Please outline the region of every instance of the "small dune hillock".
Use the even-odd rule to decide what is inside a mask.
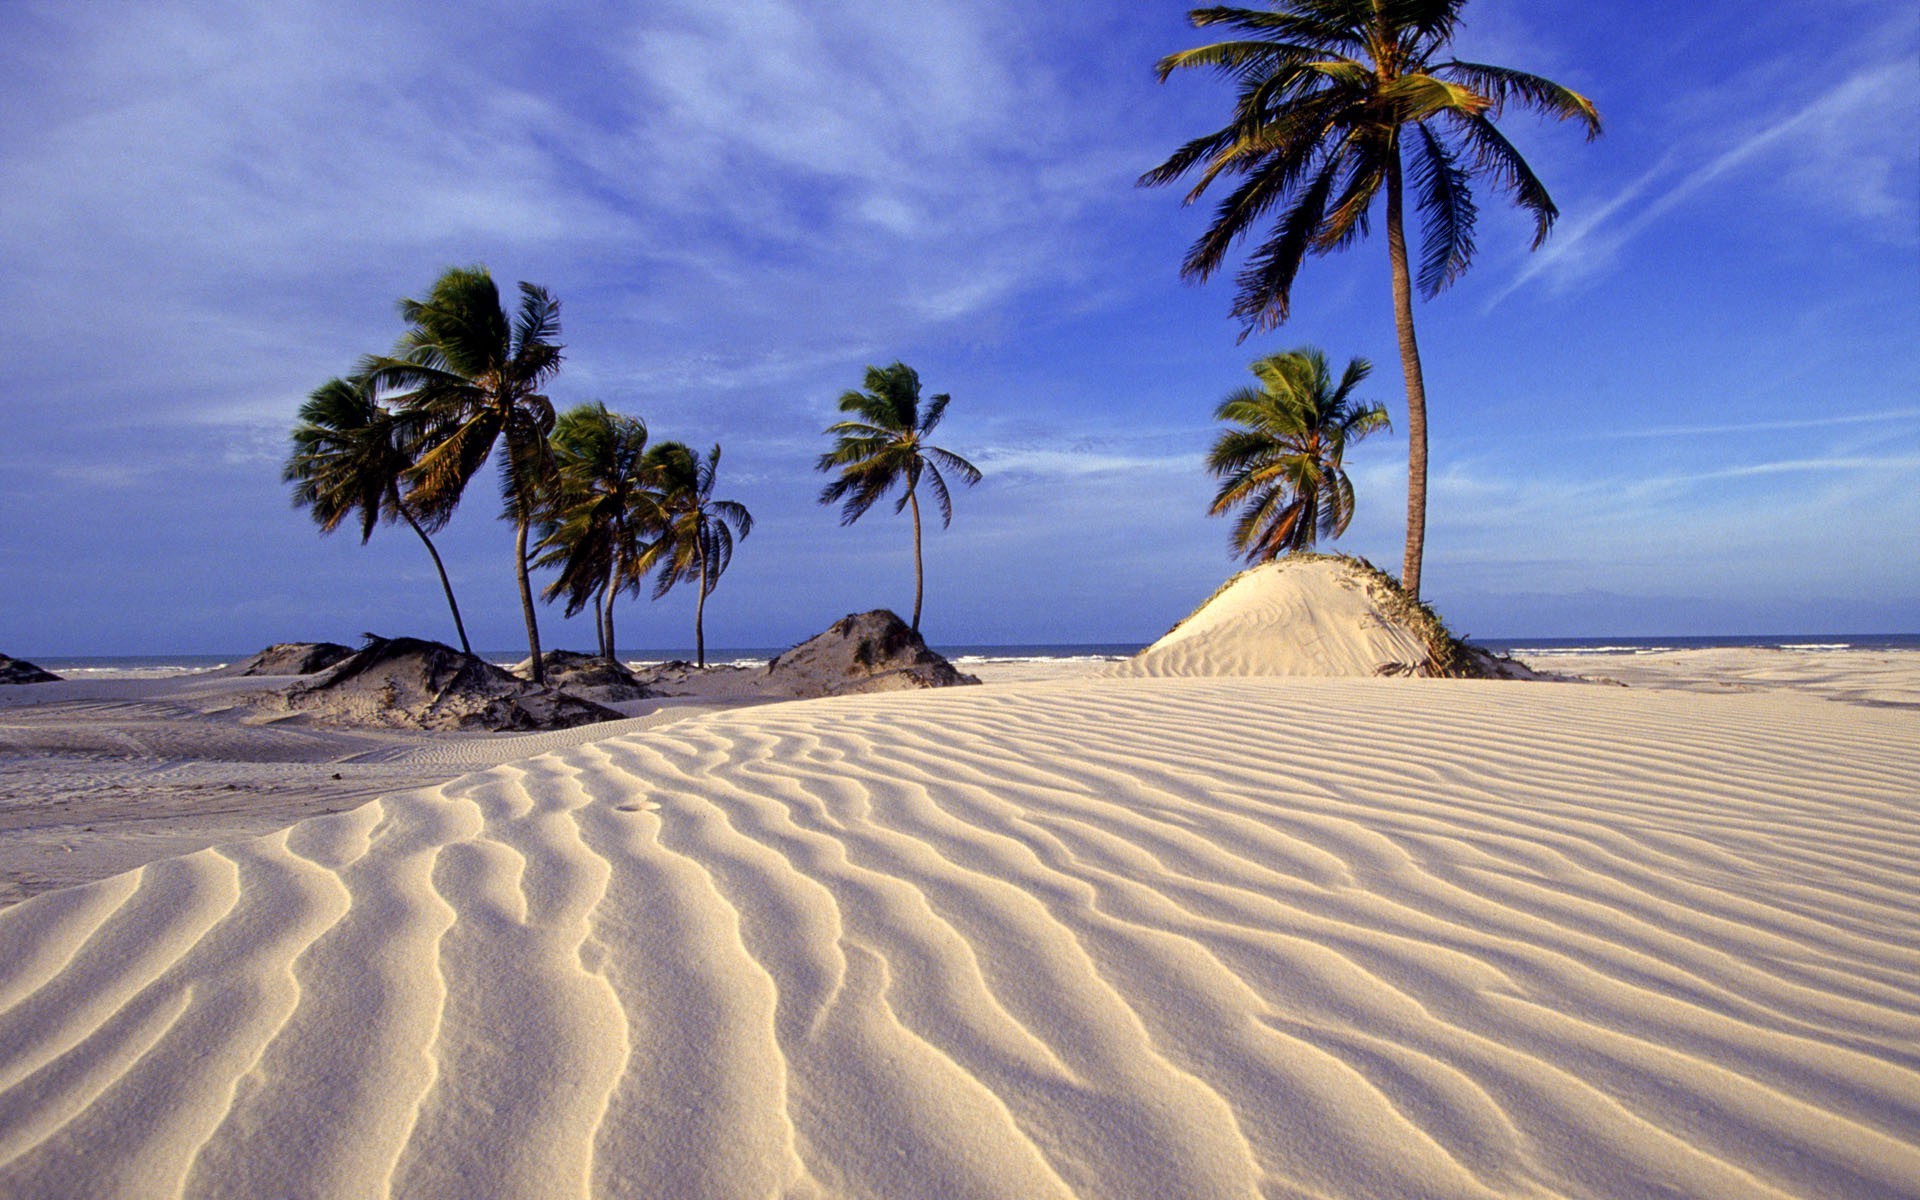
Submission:
[[[276,643],[241,662],[221,670],[217,674],[243,677],[256,676],[306,675],[325,670],[350,657],[354,652],[349,646],[329,642],[313,643]]]
[[[61,681],[61,677],[24,660],[14,659],[0,652],[0,685],[26,684]]]
[[[1392,578],[1361,559],[1338,556],[1296,555],[1241,571],[1169,633],[1109,673],[1122,676],[1419,676],[1489,678],[1535,678],[1525,666],[1470,646],[1453,636],[1430,608],[1407,594]]]
[[[561,691],[525,681],[498,667],[440,643],[410,638],[370,638],[366,646],[313,681],[293,688],[284,698],[288,708],[320,723],[414,729],[493,731],[529,731],[558,729],[620,718],[621,713]]]
[[[883,609],[845,616],[827,630],[776,657],[768,665],[762,690],[767,695],[788,695],[800,698],[978,684],[978,678],[959,672],[945,658],[928,648],[921,636],[890,610]]]
[[[624,665],[599,656],[568,650],[551,650],[542,655],[546,684],[570,694],[605,704],[652,698],[658,694]],[[531,676],[532,658],[521,660],[513,669],[513,674],[524,679]]]

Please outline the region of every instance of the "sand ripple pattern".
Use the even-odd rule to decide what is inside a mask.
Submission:
[[[579,745],[0,912],[0,1195],[11,1197],[513,1196],[1206,1197],[1917,1196],[1920,1182],[1920,727],[1910,715],[1756,696],[1708,698],[1546,685],[1351,680],[1151,680],[1054,684],[791,704],[705,717]]]

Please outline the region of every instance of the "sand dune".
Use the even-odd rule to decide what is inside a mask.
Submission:
[[[1132,658],[1114,665],[1107,673],[1116,677],[1317,676],[1442,675],[1472,677],[1532,677],[1522,666],[1460,645],[1433,616],[1400,592],[1397,582],[1358,559],[1308,554],[1291,556],[1252,567],[1233,577],[1172,630]]]
[[[40,1196],[1568,1196],[1889,1197],[1920,1193],[1920,736],[1910,715],[1776,696],[1708,697],[1575,686],[1398,680],[1148,680],[1072,682],[788,704],[719,713],[567,748],[0,911],[0,1195]]]

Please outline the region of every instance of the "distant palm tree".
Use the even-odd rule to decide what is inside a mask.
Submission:
[[[433,561],[443,587],[463,652],[472,653],[445,567],[428,533],[443,528],[451,509],[418,511],[399,493],[399,482],[415,461],[405,446],[400,423],[393,412],[379,404],[366,384],[335,378],[315,390],[299,411],[299,422],[291,433],[294,448],[283,469],[282,481],[294,484],[293,504],[309,510],[323,533],[331,533],[353,515],[358,517],[364,546],[378,523],[402,519],[419,537]]]
[[[536,683],[545,681],[528,567],[527,537],[551,469],[548,439],[555,420],[553,405],[540,389],[556,374],[562,359],[558,301],[542,288],[522,282],[519,312],[511,322],[502,307],[497,287],[485,268],[450,268],[437,280],[424,301],[402,299],[401,316],[410,326],[391,356],[372,356],[362,362],[362,373],[372,385],[395,390],[402,415],[422,432],[423,452],[408,473],[408,502],[431,511],[450,511],[499,442],[505,445],[500,482],[506,517],[515,525],[515,567]]]
[[[612,412],[599,402],[570,409],[558,416],[550,441],[554,467],[552,483],[538,523],[537,567],[559,567],[559,576],[541,593],[549,602],[564,595],[568,617],[593,604],[600,654],[610,661],[617,661],[612,607],[615,595],[625,587],[638,587],[634,567],[657,520],[657,495],[650,489],[654,472],[646,461],[647,427],[639,418]]]
[[[712,498],[722,448],[716,444],[704,460],[680,442],[665,442],[647,451],[648,469],[657,473],[654,484],[659,496],[660,530],[635,562],[635,574],[657,571],[653,595],[658,600],[680,582],[696,582],[699,589],[696,604],[696,665],[704,667],[704,604],[730,563],[736,537],[743,539],[751,533],[752,517],[748,510],[737,502]]]
[[[1231,533],[1231,547],[1254,563],[1312,547],[1319,536],[1337,537],[1346,530],[1354,512],[1354,494],[1342,464],[1346,447],[1389,425],[1386,409],[1354,400],[1350,394],[1372,370],[1363,358],[1353,358],[1335,387],[1323,352],[1311,347],[1259,359],[1250,366],[1261,385],[1235,390],[1218,406],[1214,417],[1240,426],[1220,433],[1206,460],[1208,472],[1223,481],[1208,513],[1220,517],[1238,506],[1243,510]]]
[[[1425,232],[1418,283],[1429,299],[1467,270],[1475,249],[1471,176],[1484,176],[1535,217],[1535,249],[1543,243],[1558,213],[1547,191],[1494,123],[1509,103],[1585,124],[1590,138],[1600,133],[1600,117],[1588,99],[1544,78],[1509,69],[1443,57],[1466,0],[1271,0],[1270,9],[1210,6],[1189,12],[1194,26],[1224,25],[1246,36],[1169,55],[1157,65],[1162,82],[1180,68],[1209,68],[1233,79],[1239,91],[1232,121],[1215,132],[1192,140],[1140,180],[1145,185],[1168,184],[1199,168],[1189,204],[1222,174],[1241,180],[1186,257],[1182,275],[1204,281],[1219,269],[1233,245],[1271,217],[1271,229],[1239,276],[1233,314],[1245,320],[1247,332],[1275,327],[1289,317],[1291,286],[1305,258],[1345,248],[1368,232],[1371,209],[1383,192],[1396,321],[1409,410],[1409,499],[1403,586],[1417,597],[1423,561],[1427,468],[1425,384],[1415,338],[1403,218],[1407,157]]]
[[[923,597],[922,520],[916,491],[923,476],[927,480],[942,514],[943,528],[951,525],[952,508],[949,490],[939,468],[943,466],[970,487],[982,478],[981,472],[966,460],[924,441],[939,423],[951,398],[946,393],[932,396],[922,411],[920,404],[921,383],[915,370],[897,361],[886,368],[867,367],[863,390],[843,392],[838,404],[840,412],[858,414],[859,419],[837,422],[824,431],[837,438],[834,448],[818,458],[817,470],[840,472],[819,494],[821,504],[842,503],[841,525],[851,524],[897,485],[903,488],[894,511],[911,508],[914,539],[915,590],[911,627],[917,632]]]

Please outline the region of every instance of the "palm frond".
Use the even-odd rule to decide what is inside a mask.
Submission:
[[[1582,95],[1545,78],[1509,68],[1450,59],[1431,68],[1434,73],[1452,77],[1491,99],[1491,116],[1499,117],[1510,101],[1562,120],[1577,120],[1586,127],[1588,141],[1597,138],[1602,132],[1601,118],[1592,102]]]
[[[942,393],[931,397],[922,411],[916,426],[918,432],[923,436],[931,433],[940,422],[951,399],[950,395]]]
[[[1338,160],[1325,161],[1315,178],[1282,217],[1273,236],[1250,257],[1247,265],[1236,277],[1238,292],[1231,314],[1244,319],[1242,339],[1255,329],[1270,329],[1285,321],[1290,314],[1290,290],[1307,252],[1324,219],[1326,206],[1338,175]]]
[[[1497,185],[1510,194],[1515,204],[1531,213],[1535,219],[1535,236],[1531,248],[1537,249],[1544,244],[1558,215],[1558,210],[1545,188],[1519,153],[1489,119],[1483,116],[1457,117],[1456,122],[1475,153],[1475,171],[1491,176]]]
[[[959,456],[939,447],[925,446],[922,451],[932,464],[936,464],[955,474],[968,486],[976,485],[982,480],[983,474],[977,467]]]
[[[1247,9],[1235,6],[1205,6],[1188,11],[1189,22],[1197,28],[1221,25],[1250,34],[1267,36],[1276,40],[1318,47],[1342,47],[1354,51],[1365,51],[1366,37],[1357,31],[1355,22],[1346,14],[1334,11],[1335,6],[1296,2],[1279,11]]]
[[[1411,173],[1416,193],[1416,203],[1423,219],[1424,239],[1417,281],[1423,295],[1430,299],[1469,269],[1475,250],[1473,234],[1478,211],[1471,197],[1468,176],[1449,147],[1427,124],[1416,125],[1417,137]]]

